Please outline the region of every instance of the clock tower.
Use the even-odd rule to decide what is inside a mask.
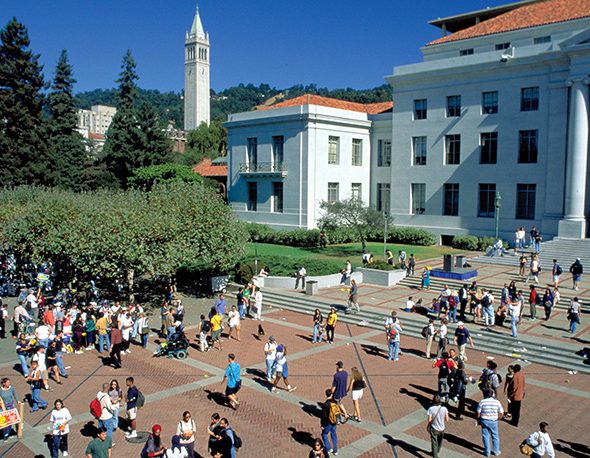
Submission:
[[[203,122],[208,125],[210,121],[210,53],[209,33],[205,33],[199,13],[198,5],[196,11],[190,32],[186,32],[185,43],[185,73],[184,96],[184,130],[195,130]]]

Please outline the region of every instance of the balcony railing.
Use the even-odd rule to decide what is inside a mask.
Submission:
[[[277,175],[286,176],[287,172],[286,164],[282,162],[277,163],[267,162],[259,162],[255,163],[241,163],[239,170],[241,174],[264,175],[271,175],[275,176]]]

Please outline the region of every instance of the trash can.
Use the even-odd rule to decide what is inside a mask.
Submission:
[[[464,263],[465,265],[466,259],[467,257],[463,255],[459,255],[455,257],[456,261],[456,267],[459,268],[463,268]]]
[[[443,270],[446,272],[450,272],[453,270],[454,262],[453,264],[454,258],[454,256],[450,254],[446,254],[444,255],[443,256]]]
[[[306,294],[312,296],[316,294],[318,290],[318,282],[314,280],[308,280],[306,283]]]

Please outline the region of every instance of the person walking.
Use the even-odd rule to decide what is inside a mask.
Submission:
[[[422,334],[426,341],[425,356],[426,360],[431,358],[431,352],[432,344],[436,335],[436,331],[434,325],[434,319],[429,319],[428,325],[423,328]]]
[[[236,411],[240,404],[237,399],[237,394],[240,390],[242,385],[240,371],[241,373],[241,365],[235,361],[236,357],[232,352],[228,356],[228,365],[221,383],[223,384],[227,379],[227,385],[225,391],[225,395],[230,406]]]
[[[341,422],[345,424],[349,417],[345,408],[342,401],[347,395],[348,378],[348,374],[343,368],[343,362],[339,360],[336,364],[336,372],[333,377],[332,385],[331,390],[332,396],[334,400],[338,405],[343,415]]]
[[[126,417],[128,425],[128,430],[125,434],[127,439],[133,438],[137,438],[137,416],[138,408],[137,404],[139,396],[139,389],[135,386],[133,377],[127,377],[126,380],[127,391],[126,398]]]
[[[32,347],[25,334],[21,333],[18,340],[16,344],[16,350],[17,356],[21,365],[21,372],[25,378],[29,376],[29,370],[27,362],[28,357],[32,348]]]
[[[459,315],[459,320],[461,321],[465,321],[466,319],[465,313],[468,301],[469,296],[468,295],[467,284],[463,284],[459,291],[459,300],[460,304]]]
[[[195,436],[197,431],[195,421],[191,418],[191,414],[189,411],[185,411],[182,416],[182,418],[179,422],[177,426],[176,435],[180,436],[180,443],[184,448],[187,452],[187,458],[194,458],[195,454]]]
[[[447,338],[448,330],[447,326],[448,322],[446,318],[442,318],[441,320],[441,324],[438,333],[439,337],[438,346],[437,356],[440,357],[445,349],[447,344]]]
[[[63,401],[61,399],[57,399],[54,403],[54,408],[51,413],[50,418],[52,426],[51,458],[58,458],[60,450],[65,458],[68,456],[68,435],[70,431],[69,424],[72,419],[72,417],[68,409],[64,407]]]
[[[355,279],[351,279],[351,284],[349,292],[349,296],[347,306],[347,310],[346,308],[347,313],[351,313],[353,309],[358,313],[360,312],[360,308],[358,302],[358,287],[357,283]]]
[[[458,346],[459,354],[460,358],[465,362],[469,361],[468,360],[466,352],[467,342],[469,342],[471,348],[474,349],[474,343],[471,334],[462,321],[458,321],[454,336],[454,344]]]
[[[265,359],[266,377],[268,382],[271,382],[273,375],[273,366],[276,359],[276,354],[278,345],[277,344],[274,336],[270,336],[267,343],[265,345],[264,349]]]
[[[444,432],[446,428],[446,424],[449,420],[448,409],[443,405],[439,396],[434,396],[433,403],[435,404],[428,409],[428,418],[427,429],[430,435],[431,443],[431,449],[433,458],[438,458],[441,450],[444,437]]]
[[[529,273],[525,281],[525,284],[528,283],[530,279],[533,279],[537,285],[539,282],[538,276],[540,269],[540,263],[537,255],[533,253],[531,260],[529,268]]]
[[[440,357],[434,361],[432,367],[434,368],[438,368],[437,383],[437,396],[447,404],[450,393],[449,379],[452,379],[452,375],[457,368],[454,360],[450,358],[448,352],[443,351]]]
[[[46,401],[41,398],[41,387],[43,386],[43,382],[41,372],[38,361],[34,360],[31,363],[31,371],[25,379],[26,382],[29,383],[31,391],[32,407],[31,412],[35,412],[39,410],[39,408],[46,409],[48,405]]]
[[[497,363],[494,361],[488,360],[486,364],[486,368],[484,368],[478,382],[479,382],[479,388],[484,394],[488,391],[492,391],[494,397],[496,397],[498,388],[499,388],[502,382],[500,375],[496,373],[497,367]]]
[[[498,456],[501,454],[500,445],[500,439],[498,427],[498,423],[504,412],[501,403],[495,398],[493,390],[486,390],[484,393],[484,399],[480,401],[477,407],[477,417],[481,428],[482,436],[482,440],[484,448],[484,456],[490,457],[490,439],[491,439],[493,455]]]
[[[5,377],[0,380],[0,408],[4,411],[13,409],[18,408],[19,399],[16,391],[9,377]],[[2,435],[4,442],[7,442],[9,437],[11,433],[12,428],[9,426],[1,429]]]
[[[335,308],[331,307],[326,320],[326,336],[328,344],[333,344],[334,340],[334,333],[338,317]]]
[[[393,360],[394,362],[399,360],[400,336],[403,330],[402,329],[398,319],[395,315],[387,319],[392,319],[392,323],[390,325],[386,326],[387,330],[386,336],[388,345],[388,359],[389,361]]]
[[[516,299],[510,302],[509,307],[509,313],[511,321],[511,335],[514,339],[518,337],[518,325],[520,321],[522,312],[522,291],[519,291]]]
[[[575,333],[577,326],[580,322],[581,305],[579,300],[577,296],[572,299],[569,308],[567,317],[569,321],[569,333]]]
[[[545,321],[548,321],[550,319],[552,311],[554,304],[554,295],[550,289],[551,288],[547,287],[543,296],[543,303],[545,314]]]
[[[350,418],[357,422],[361,422],[360,404],[360,400],[363,396],[363,392],[367,385],[366,381],[364,377],[360,372],[357,367],[351,367],[351,377],[347,391],[351,393],[353,403],[354,411],[354,415]]]
[[[414,254],[412,253],[409,258],[407,264],[406,276],[413,276],[415,272],[414,273],[416,261]]]
[[[320,422],[322,429],[322,439],[326,447],[328,454],[338,455],[338,438],[337,434],[338,416],[341,410],[341,407],[333,397],[333,390],[327,389],[325,392],[326,400],[322,406],[322,413],[320,418]],[[330,444],[329,437],[331,440],[331,447]]]
[[[534,285],[530,285],[529,301],[529,305],[530,315],[531,320],[536,320],[536,306],[539,302],[538,292],[537,292],[535,287]]]
[[[306,282],[306,278],[307,274],[306,270],[304,266],[300,266],[296,273],[296,277],[295,288],[293,288],[297,290],[300,282],[301,282],[301,288],[305,290]]]
[[[199,348],[200,352],[205,352],[210,349],[209,345],[207,341],[207,336],[211,329],[211,324],[210,320],[206,319],[205,315],[201,313],[200,317],[200,321],[198,326]]]
[[[112,440],[107,433],[107,428],[101,427],[98,432],[97,437],[92,440],[88,445],[85,451],[86,458],[111,458],[111,454],[113,445]]]
[[[320,310],[316,308],[314,312],[313,321],[313,328],[312,343],[322,343],[323,320],[323,316]]]
[[[110,399],[109,393],[109,384],[105,382],[102,386],[101,391],[97,392],[96,398],[99,402],[101,407],[101,414],[98,420],[98,428],[105,428],[107,433],[108,438],[112,441],[114,428],[114,424],[113,413],[114,409]],[[111,445],[112,446],[116,445],[113,442]]]
[[[559,286],[560,276],[563,272],[563,270],[559,264],[558,264],[556,259],[553,259],[552,274],[554,288],[556,288]]]
[[[583,266],[581,262],[580,258],[576,258],[575,262],[570,266],[569,272],[572,274],[573,288],[576,292],[579,288],[579,286],[582,278],[583,270]]]
[[[232,337],[232,331],[235,330],[236,336],[233,338],[239,342],[240,342],[240,332],[241,326],[240,315],[235,305],[233,305],[231,310],[228,314],[228,327],[229,325],[228,342]]]
[[[277,386],[279,382],[282,378],[289,392],[293,391],[297,388],[291,386],[288,379],[288,365],[286,356],[287,354],[287,347],[281,344],[277,348],[276,357],[273,366],[274,380],[271,388],[271,392],[277,393]]]
[[[509,401],[508,408],[507,420],[510,421],[513,426],[518,427],[520,419],[521,404],[525,394],[525,377],[519,364],[515,364],[513,367],[513,375],[507,388],[508,400]]]
[[[218,350],[222,351],[223,349],[221,342],[222,320],[222,315],[218,312],[216,308],[212,308],[211,312],[212,314],[210,319],[211,333],[211,348],[215,348],[216,342],[218,346]]]
[[[520,257],[519,260],[519,276],[524,278],[526,270],[526,265],[528,260],[525,253],[523,252]]]
[[[257,286],[254,295],[254,306],[255,310],[254,319],[256,320],[263,321],[262,317],[262,313],[263,295],[261,289]]]
[[[530,458],[541,458],[546,456],[549,458],[555,458],[555,451],[550,437],[547,430],[549,425],[545,422],[541,422],[539,425],[539,430],[531,434],[524,442],[534,449]]]

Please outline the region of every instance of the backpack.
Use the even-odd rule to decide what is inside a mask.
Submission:
[[[204,320],[202,321],[201,332],[208,333],[211,329],[211,325],[210,321]]]
[[[143,407],[145,404],[145,397],[142,392],[138,389],[138,393],[136,402],[136,406],[138,409]]]
[[[439,371],[438,378],[441,379],[445,378],[445,379],[449,377],[450,373],[448,362],[445,358],[442,362],[440,366],[439,367]]]
[[[495,374],[498,380],[498,387],[502,382],[502,378],[500,374],[497,374],[493,371],[485,369],[479,379],[478,384],[481,391],[484,392],[488,390],[496,391],[493,383],[493,375]]]
[[[330,406],[328,417],[328,420],[330,424],[335,425],[337,424],[340,416],[342,412],[340,408],[336,402],[329,402]]]
[[[243,444],[243,442],[241,438],[236,434],[235,430],[231,429],[234,438],[233,442],[233,446],[237,449],[241,448]]]
[[[102,407],[100,401],[96,398],[91,401],[91,402],[89,406],[89,409],[92,416],[96,419],[100,419],[100,418],[102,414]]]
[[[426,338],[430,335],[429,328],[430,326],[428,325],[424,327],[423,328],[421,332],[422,337]]]
[[[560,265],[557,265],[556,268],[556,275],[560,275],[564,272],[563,271]]]
[[[390,340],[395,339],[398,333],[396,329],[392,326],[388,329],[388,331],[387,335]]]
[[[488,295],[486,294],[482,297],[481,301],[482,307],[487,308],[490,304],[490,300]]]

